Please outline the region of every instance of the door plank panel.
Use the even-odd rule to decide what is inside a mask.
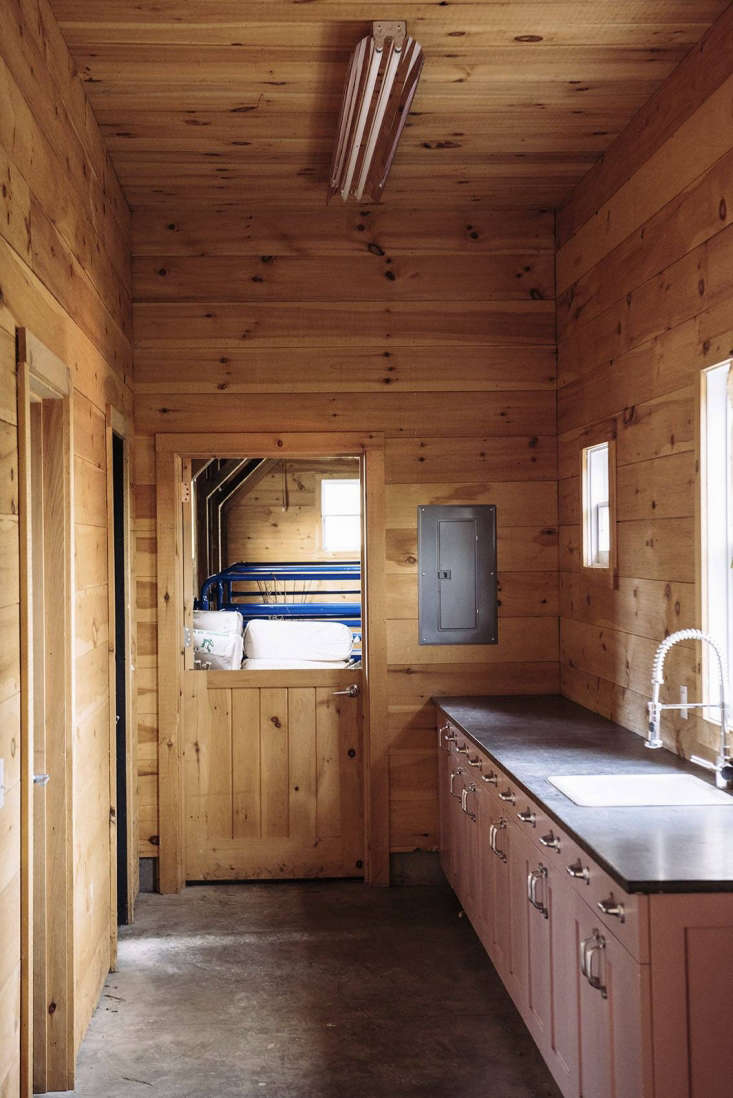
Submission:
[[[317,692],[317,820],[316,828],[318,840],[337,837],[341,835],[341,793],[339,779],[339,726],[340,706],[335,703],[332,689],[319,688]]]
[[[259,838],[261,834],[260,738],[260,691],[256,689],[232,689],[232,776],[233,798],[233,838]]]
[[[260,704],[261,803],[263,837],[285,837],[289,836],[288,769],[288,693],[286,689],[262,689]]]
[[[288,689],[289,769],[289,835],[294,838],[302,838],[304,843],[313,842],[316,837],[316,805],[317,793],[316,760],[316,690],[309,688]]]
[[[359,672],[347,671],[336,677],[327,670],[310,673],[310,685],[301,676],[296,686],[247,686],[258,680],[220,673],[184,672],[186,853],[185,876],[190,880],[363,876],[364,838],[361,700],[332,694],[360,678]]]

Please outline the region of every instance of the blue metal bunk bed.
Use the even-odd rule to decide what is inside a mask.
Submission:
[[[359,561],[333,562],[236,563],[209,577],[202,586],[200,596],[195,602],[195,608],[201,610],[235,610],[242,614],[245,627],[250,621],[260,619],[327,620],[346,624],[360,639],[362,626],[361,602],[327,602],[302,600],[335,595],[361,595],[361,566]],[[325,591],[309,591],[304,583],[339,580],[344,586]],[[241,584],[257,584],[257,590],[241,590]],[[286,588],[286,584],[294,584],[293,588]]]

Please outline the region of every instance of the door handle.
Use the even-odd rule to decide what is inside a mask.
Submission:
[[[527,878],[527,897],[530,904],[546,919],[549,917],[549,910],[546,904],[537,898],[537,886],[540,880],[546,880],[548,875],[547,868],[540,864],[537,870],[530,871]]]
[[[347,696],[351,698],[355,698],[359,696],[360,692],[360,688],[357,684],[353,684],[343,690],[333,691],[332,696]]]
[[[454,771],[451,772],[449,778],[449,794],[457,798],[460,798],[460,793],[454,792],[454,782],[456,778],[464,773],[463,769],[459,767]]]
[[[46,773],[42,773],[38,774],[33,774],[33,784],[35,785],[46,786],[50,779],[50,775]]]
[[[507,856],[505,852],[500,849],[497,845],[499,831],[506,828],[506,821],[501,817],[496,824],[492,824],[489,830],[490,840],[490,846],[495,855],[503,862],[507,862]]]
[[[476,786],[472,782],[472,784],[463,788],[461,792],[461,807],[463,811],[471,820],[476,821],[476,814],[469,811],[467,802],[468,794],[476,792]]]
[[[607,988],[604,984],[600,970],[601,966],[600,960],[606,948],[605,938],[595,928],[590,936],[579,943],[579,965],[581,974],[585,977],[590,986],[601,993],[602,998],[607,999]],[[599,958],[599,971],[596,975],[593,971],[593,958],[596,954]]]

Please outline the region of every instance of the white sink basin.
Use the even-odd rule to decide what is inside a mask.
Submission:
[[[550,782],[578,806],[701,806],[720,805],[733,806],[733,798],[727,793],[692,775],[683,773],[665,773],[659,774],[644,773],[627,775],[568,775],[548,777]]]

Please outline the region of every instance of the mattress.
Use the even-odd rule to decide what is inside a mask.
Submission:
[[[275,660],[278,667],[288,660],[342,664],[351,656],[353,639],[352,630],[340,622],[319,621],[256,620],[248,623],[244,638],[244,652],[248,659]]]
[[[347,661],[319,661],[254,658],[245,658],[242,665],[243,670],[292,670],[301,669],[306,670],[329,669],[338,669],[347,666]]]

